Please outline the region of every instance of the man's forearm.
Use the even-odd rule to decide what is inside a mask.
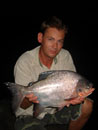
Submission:
[[[20,106],[21,108],[26,109],[32,105],[32,102],[29,101],[28,98],[25,97],[22,102]]]

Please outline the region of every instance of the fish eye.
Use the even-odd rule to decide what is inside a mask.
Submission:
[[[82,92],[82,89],[80,88],[77,90],[80,92]]]

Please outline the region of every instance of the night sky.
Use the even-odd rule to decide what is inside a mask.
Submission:
[[[64,23],[68,26],[68,34],[65,39],[64,48],[69,50],[72,55],[75,64],[78,72],[84,76],[93,83],[96,89],[95,91],[90,97],[95,101],[94,110],[91,121],[93,121],[94,118],[95,120],[95,114],[97,111],[97,106],[98,108],[97,102],[96,104],[98,98],[97,97],[98,92],[97,85],[97,79],[98,75],[97,68],[97,39],[97,29],[96,29],[98,24],[97,19],[98,13],[97,15],[97,10],[95,5],[91,5],[89,6],[91,7],[87,6],[84,8],[82,6],[80,10],[78,6],[78,9],[74,10],[74,7],[70,12],[70,9],[69,9],[62,14],[63,13],[52,14],[52,13],[48,15],[42,13],[38,15],[5,15],[0,17],[0,30],[1,34],[0,43],[0,61],[1,59],[0,67],[1,71],[0,86],[0,98],[10,98],[10,96],[9,92],[2,83],[9,81],[14,81],[13,72],[13,68],[17,59],[22,53],[35,47],[39,45],[37,41],[37,34],[39,30],[41,22],[46,19],[49,16],[55,15],[62,19]]]

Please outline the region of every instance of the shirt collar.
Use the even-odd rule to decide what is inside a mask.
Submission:
[[[56,65],[57,63],[57,57],[55,57],[53,61]],[[40,60],[39,58],[39,63],[41,67],[44,67]],[[53,64],[53,63],[52,62],[52,64]]]

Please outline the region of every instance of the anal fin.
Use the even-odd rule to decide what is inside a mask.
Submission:
[[[45,108],[39,104],[34,104],[34,117],[39,118],[39,115],[44,112],[44,110]],[[42,116],[42,118],[43,118],[43,117]]]

